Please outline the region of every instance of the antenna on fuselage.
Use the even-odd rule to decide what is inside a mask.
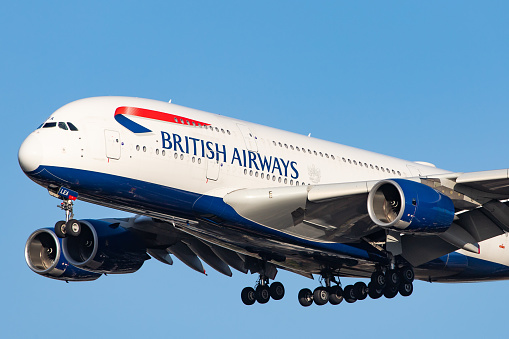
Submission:
[[[309,132],[308,137],[311,137],[311,133],[310,134]]]
[[[172,99],[171,99],[167,102],[171,103],[172,101]]]

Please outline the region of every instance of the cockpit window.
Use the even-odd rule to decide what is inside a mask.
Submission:
[[[78,131],[77,127],[70,122],[67,122],[67,126],[68,125],[70,130],[73,131]]]
[[[68,130],[68,128],[65,122],[59,122],[58,125],[58,127],[64,130]]]
[[[45,123],[43,126],[43,128],[49,128],[56,127],[57,123],[55,122],[47,122],[49,123]]]

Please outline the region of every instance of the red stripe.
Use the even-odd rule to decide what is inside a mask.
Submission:
[[[114,115],[128,115],[141,117],[146,118],[173,123],[181,124],[186,125],[201,125],[206,126],[210,125],[210,124],[187,118],[180,116],[162,112],[140,108],[123,106],[117,108]]]

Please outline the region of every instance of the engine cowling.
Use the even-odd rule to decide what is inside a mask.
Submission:
[[[391,180],[383,180],[379,182],[373,187],[368,196],[368,212],[373,222],[384,228],[407,233],[438,233],[446,231],[450,226],[453,220],[455,211],[453,203],[450,198],[430,187],[420,183],[403,179],[393,179]]]
[[[71,264],[77,267],[85,269],[92,272],[114,274],[132,273],[136,271],[143,265],[144,261],[150,258],[146,252],[146,248],[140,239],[132,232],[122,227],[117,223],[113,223],[103,220],[80,220],[81,228],[81,232],[77,237],[69,236],[63,239],[62,244],[64,254]]]
[[[76,267],[70,264],[62,252],[61,239],[58,238],[52,229],[45,228],[37,230],[30,235],[26,243],[25,250],[25,260],[30,269],[36,273],[46,277],[58,280],[71,281],[88,281],[95,280],[101,276],[101,274],[87,271]]]

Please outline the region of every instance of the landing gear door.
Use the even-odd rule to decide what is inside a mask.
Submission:
[[[258,152],[256,137],[255,137],[247,126],[241,124],[237,124],[237,125],[240,130],[245,142],[248,151],[257,152]]]
[[[121,149],[120,136],[118,131],[106,130],[104,132],[105,136],[106,154],[107,158],[116,160],[120,159],[121,151]]]
[[[219,176],[220,166],[220,162],[215,159],[208,159],[207,164],[207,172],[206,176],[208,180],[210,180],[217,181]]]

